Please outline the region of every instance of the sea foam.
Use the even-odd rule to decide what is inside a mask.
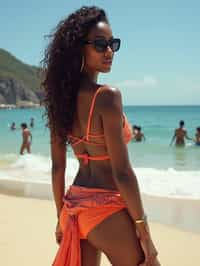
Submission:
[[[139,184],[141,192],[149,195],[165,197],[176,198],[196,199],[200,199],[200,171],[178,171],[172,168],[167,169],[145,168],[134,168]],[[28,154],[23,156],[5,155],[7,157],[5,158],[1,155],[0,161],[8,161],[4,165],[0,167],[0,179],[18,180],[20,181],[38,183],[44,182],[50,184],[51,182],[51,161],[50,157],[46,157],[42,155],[38,154]],[[78,161],[74,158],[67,158],[66,177],[66,184],[68,185],[72,184],[74,177],[78,170],[79,165]]]

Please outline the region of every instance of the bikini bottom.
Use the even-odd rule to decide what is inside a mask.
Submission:
[[[81,186],[77,186],[71,185],[64,197],[64,204],[61,212],[59,221],[60,223],[60,227],[63,233],[62,240],[53,263],[52,266],[81,266],[81,258],[80,239],[87,239],[87,235],[93,228],[99,224],[105,219],[114,213],[126,208],[126,206],[118,191],[95,188],[89,188]]]

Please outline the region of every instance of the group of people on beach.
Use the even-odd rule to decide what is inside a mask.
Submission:
[[[22,143],[20,149],[20,154],[23,155],[25,150],[29,153],[31,153],[32,136],[31,132],[28,127],[27,123],[24,122],[20,124],[20,125],[22,132]],[[12,131],[17,129],[15,121],[14,123],[13,121],[10,127],[10,128]],[[30,121],[30,127],[33,128],[34,126],[34,118],[31,118]]]
[[[10,126],[11,131],[12,130],[16,130],[17,129],[16,124],[15,122],[12,122]],[[34,126],[34,120],[33,116],[30,120],[30,124],[29,124],[32,129]],[[23,124],[19,125],[22,126],[22,125]],[[27,125],[27,123],[25,124]],[[27,126],[27,127],[28,127],[29,126]]]
[[[194,145],[200,146],[200,127],[197,127],[196,130],[195,136],[194,138],[190,138],[188,135],[187,131],[184,127],[185,123],[183,120],[180,120],[179,125],[179,127],[175,129],[174,134],[170,143],[170,147],[172,145],[175,140],[175,145],[179,147],[185,145],[185,139],[193,141],[196,144]],[[146,140],[146,139],[143,132],[141,131],[141,127],[136,125],[133,125],[132,128],[133,136],[132,140],[137,142],[141,142],[142,140]]]
[[[190,138],[187,133],[187,131],[184,127],[185,123],[182,119],[179,123],[179,127],[175,129],[175,131],[171,141],[170,146],[172,145],[175,140],[175,146],[184,146],[185,144],[185,139],[194,141],[194,143],[198,146],[200,146],[200,127],[197,127],[196,129],[195,138]]]
[[[184,127],[185,123],[183,120],[180,120],[178,129],[176,127],[174,134],[170,143],[170,147],[172,145],[175,140],[175,144],[177,147],[181,147],[185,146],[185,139],[193,141],[195,145],[200,146],[200,127],[197,127],[196,130],[195,137],[191,139],[188,135],[187,131]],[[21,126],[22,132],[22,143],[20,149],[20,154],[23,155],[25,150],[29,153],[31,153],[32,136],[31,132],[28,127],[27,123],[21,123],[20,128]],[[132,141],[141,142],[146,140],[145,136],[142,130],[141,126],[133,125],[132,126]],[[17,129],[15,121],[14,123],[13,121],[10,127],[11,130],[15,130]],[[32,128],[34,127],[34,118],[32,118],[31,117],[29,126]]]

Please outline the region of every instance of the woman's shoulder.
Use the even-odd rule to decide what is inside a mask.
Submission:
[[[107,85],[102,85],[99,89],[99,94],[97,98],[97,103],[98,109],[99,107],[102,111],[111,110],[112,110],[116,108],[121,108],[122,103],[122,99],[120,90],[118,88]]]
[[[103,92],[105,93],[103,94],[112,95],[121,94],[119,89],[115,87],[105,84],[103,85],[99,85],[99,90]]]

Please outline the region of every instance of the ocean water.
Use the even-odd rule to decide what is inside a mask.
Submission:
[[[141,126],[146,138],[146,142],[138,143],[133,141],[128,144],[129,155],[133,168],[137,175],[141,191],[147,194],[161,196],[200,199],[200,147],[194,145],[193,141],[187,141],[186,146],[182,148],[178,148],[169,145],[175,129],[177,127],[180,120],[184,120],[186,128],[190,137],[194,137],[196,127],[200,125],[200,106],[125,106],[124,109],[130,123]],[[14,179],[38,182],[50,182],[51,163],[50,156],[49,132],[45,125],[45,120],[42,116],[44,112],[43,108],[37,109],[22,109],[0,110],[0,179]],[[25,122],[29,125],[31,116],[35,118],[35,126],[31,130],[33,137],[32,154],[23,156],[18,155],[22,139],[21,134],[20,123]],[[70,149],[68,151],[68,165],[66,173],[67,184],[71,183],[78,168],[78,163]],[[18,128],[14,131],[10,131],[9,126],[14,121]]]

